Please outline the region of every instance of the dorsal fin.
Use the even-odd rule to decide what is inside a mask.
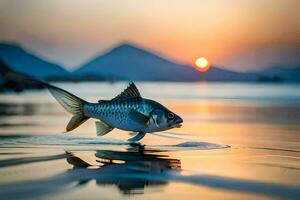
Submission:
[[[111,100],[118,100],[122,99],[135,98],[141,97],[141,96],[137,88],[133,82],[130,82],[130,83],[126,89],[124,91],[114,98]]]

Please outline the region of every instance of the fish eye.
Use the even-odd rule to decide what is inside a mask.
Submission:
[[[167,117],[170,119],[172,119],[176,116],[174,114],[170,112],[170,113],[167,114]]]

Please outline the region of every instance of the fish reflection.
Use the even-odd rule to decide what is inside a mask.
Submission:
[[[39,162],[44,162],[45,160],[62,159],[66,159],[67,162],[72,165],[71,169],[47,178],[36,180],[31,180],[13,183],[1,184],[0,191],[1,199],[32,199],[57,194],[82,187],[94,179],[99,187],[107,185],[115,185],[123,195],[143,194],[146,187],[162,186],[167,185],[170,180],[168,178],[159,180],[151,177],[160,176],[164,176],[164,174],[181,168],[181,162],[177,159],[171,159],[161,151],[152,150],[140,145],[132,145],[124,151],[100,150],[96,151],[95,156],[95,164],[90,164],[78,155],[76,155],[83,151],[76,151],[68,152],[50,157],[50,156],[31,158],[27,158],[19,161],[3,160],[2,167],[27,164]]]
[[[146,178],[152,174],[159,175],[172,170],[181,169],[181,164],[179,159],[172,159],[165,155],[156,155],[157,151],[146,149],[142,145],[137,145],[129,148],[125,151],[97,150],[95,155],[99,164],[95,167],[74,154],[72,154],[66,160],[73,166],[73,170],[79,168],[84,168],[91,173],[97,173],[97,176],[88,178],[83,178],[82,180],[78,180],[78,185],[82,185],[87,183],[92,180],[96,179],[96,184],[100,186],[105,185],[115,185],[124,194],[144,194],[144,187],[159,186],[167,185],[168,180],[153,180]],[[147,177],[142,175],[147,174]]]
[[[107,150],[99,150],[95,151],[93,163],[84,159],[81,155],[82,151],[76,151],[68,152],[51,156],[30,157],[18,160],[12,160],[10,159],[1,161],[0,168],[54,160],[64,159],[73,167],[61,173],[41,179],[31,180],[1,184],[0,191],[1,200],[8,199],[34,199],[47,196],[51,196],[70,191],[75,191],[81,187],[85,187],[88,182],[95,181],[97,186],[102,187],[108,185],[116,186],[122,195],[130,195],[143,194],[146,187],[152,187],[156,186],[161,189],[170,182],[175,182],[191,184],[201,187],[208,187],[216,190],[249,193],[282,199],[295,200],[300,196],[300,190],[298,186],[294,186],[274,183],[243,179],[194,173],[190,174],[176,173],[181,171],[181,160],[169,158],[166,151],[150,149],[140,145],[134,145],[123,151]]]

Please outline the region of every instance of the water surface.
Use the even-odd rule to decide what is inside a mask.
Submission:
[[[131,135],[123,131],[115,130],[103,137],[96,137],[95,132],[94,120],[89,120],[70,134],[62,133],[71,116],[62,109],[47,91],[30,91],[20,94],[0,94],[0,191],[1,199],[144,199],[221,199],[300,199],[300,100],[299,85],[279,84],[211,83],[136,83],[144,97],[159,101],[184,118],[183,127],[154,135],[149,133],[139,144],[131,144],[126,141]],[[116,95],[125,87],[126,83],[109,84],[103,83],[91,83],[69,84],[57,83],[57,85],[89,101],[96,101],[100,99],[109,99]]]

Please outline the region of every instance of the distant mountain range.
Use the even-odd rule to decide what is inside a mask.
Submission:
[[[41,83],[34,78],[28,75],[20,73],[15,71],[9,67],[0,59],[0,93],[2,92],[11,91],[20,92],[24,90],[25,89],[43,89],[44,87]]]
[[[148,81],[197,81],[201,80],[214,81],[253,81],[257,79],[257,75],[250,73],[240,73],[213,67],[206,73],[201,73],[193,67],[191,66],[179,64],[166,59],[151,52],[130,44],[122,44],[103,54],[93,59],[76,70],[73,73],[77,75],[83,75],[96,74],[115,80],[125,80]]]
[[[278,78],[282,79],[283,81],[296,82],[300,82],[300,66],[291,67],[288,69],[285,67],[280,65],[276,65],[274,66],[273,66],[263,70],[257,72],[260,76]]]
[[[102,80],[118,81],[122,80],[145,81],[184,81],[188,82],[195,81],[263,81],[261,82],[287,81],[300,82],[300,67],[291,69],[280,67],[274,67],[260,71],[244,73],[227,70],[212,66],[210,70],[202,74],[192,66],[177,63],[162,57],[152,52],[128,43],[122,44],[96,57],[72,72],[67,71],[59,65],[48,62],[25,50],[18,45],[5,43],[7,44],[0,44],[0,58],[10,67],[15,71],[30,75],[39,78],[47,78],[51,80],[67,81]]]
[[[53,63],[51,63],[42,59],[30,52],[15,44],[9,43],[3,43],[1,44],[0,45],[0,59],[7,65],[16,71],[19,72],[35,77],[39,78],[43,78],[51,76],[63,76],[68,75],[68,73],[65,69],[58,65]]]

